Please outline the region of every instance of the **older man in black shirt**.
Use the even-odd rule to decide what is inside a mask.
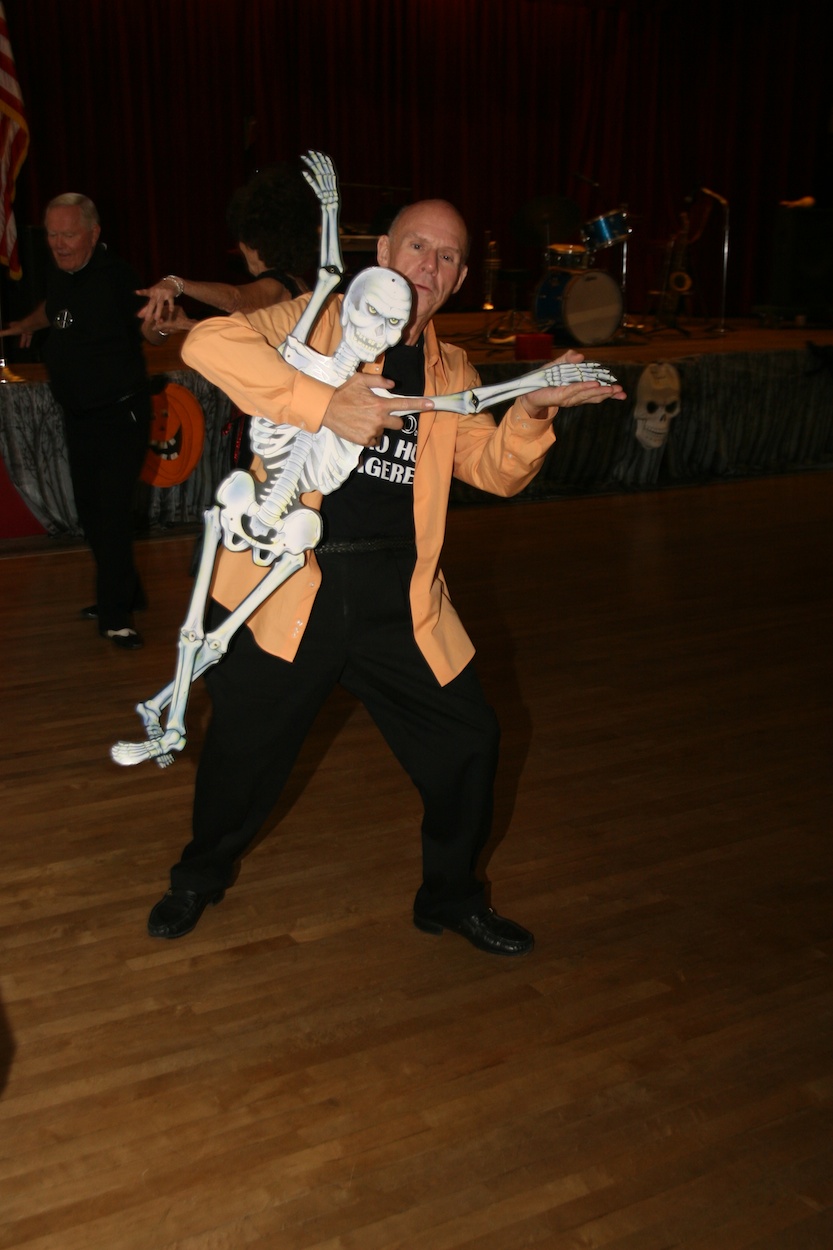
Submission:
[[[153,327],[139,321],[138,278],[129,265],[111,254],[99,240],[101,230],[97,208],[87,196],[69,192],[51,200],[44,217],[47,240],[56,267],[48,275],[46,299],[27,317],[10,325],[3,334],[19,333],[24,347],[37,329],[49,328],[43,352],[53,394],[64,411],[70,473],[79,521],[94,556],[96,568],[96,603],[82,610],[82,617],[98,620],[100,634],[121,648],[135,649],[143,645],[140,633],[133,627],[132,611],[145,606],[145,596],[133,557],[133,493],[148,447],[151,416],[151,399],[141,336],[156,344],[164,337]]]

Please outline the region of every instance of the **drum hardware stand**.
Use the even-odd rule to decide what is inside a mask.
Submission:
[[[649,328],[644,328],[643,333],[649,336],[659,333],[665,330],[672,330],[686,337],[691,337],[691,331],[679,323],[675,312],[670,316],[661,316],[654,313],[654,325]],[[667,292],[664,290],[659,292],[649,292],[658,296],[661,304],[666,297]]]
[[[627,281],[629,237],[631,229],[627,222],[629,217],[627,204],[621,203],[617,213],[605,215],[588,224],[582,231],[588,246],[589,265],[594,265],[597,248],[591,246],[592,234],[590,227],[597,221],[607,224],[606,217],[621,217],[625,228],[621,240],[617,238],[608,239],[599,246],[609,248],[612,243],[622,241],[622,252],[619,283],[622,297],[622,320],[619,327],[608,342],[615,343],[630,343],[629,333],[643,336],[646,330],[642,325],[629,319],[627,313]]]
[[[496,241],[491,237],[491,233],[486,231],[486,251],[484,263],[484,301],[481,308],[485,311],[493,311],[495,307],[494,301],[495,297],[495,280],[501,266],[501,262]]]
[[[705,187],[699,188],[702,194],[710,197],[718,202],[722,206],[724,218],[723,241],[723,259],[720,320],[716,326],[711,327],[710,332],[716,334],[721,335],[728,332],[725,322],[727,279],[729,248],[729,203],[725,198]]]
[[[612,342],[629,342],[628,334],[632,333],[644,338],[646,334],[645,327],[629,319],[627,312],[627,298],[628,240],[627,236],[623,239],[622,246],[621,277],[620,281],[623,304],[623,318],[620,328],[613,337]]]
[[[656,296],[657,302],[654,312],[654,325],[648,333],[654,334],[663,329],[670,329],[690,338],[690,331],[679,323],[678,312],[681,301],[689,296],[692,285],[692,281],[688,271],[687,257],[689,246],[689,217],[686,211],[680,215],[680,227],[670,239],[663,268],[663,276],[660,291],[648,292]],[[673,310],[671,306],[671,298],[674,297]]]
[[[527,332],[529,328],[526,314],[517,310],[517,290],[519,282],[528,277],[527,271],[518,269],[498,269],[495,277],[509,282],[511,293],[509,311],[502,317],[498,323],[489,330],[486,337],[489,344],[496,345],[506,345],[514,343],[518,333]]]
[[[658,300],[657,309],[654,313],[654,324],[646,333],[652,335],[667,329],[672,330],[686,337],[691,337],[691,331],[679,323],[677,309],[681,300],[688,295],[692,284],[690,279],[683,285],[680,281],[674,282],[674,274],[670,273],[665,277],[661,291],[649,293],[656,295]],[[673,312],[669,312],[666,307],[670,291],[676,296],[676,305]]]

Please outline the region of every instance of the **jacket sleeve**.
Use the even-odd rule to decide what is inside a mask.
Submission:
[[[531,481],[543,465],[546,454],[555,441],[553,421],[558,409],[553,406],[542,419],[532,419],[520,401],[516,400],[497,424],[489,411],[460,416],[458,420],[453,469],[454,476],[474,487],[498,495],[508,497],[518,493]],[[480,384],[479,376],[464,354],[443,344],[444,365],[450,392],[472,388]]]
[[[488,412],[474,417],[460,417],[455,454],[454,475],[466,483],[494,494],[509,497],[518,493],[531,481],[542,467],[546,454],[555,441],[552,421],[557,409],[550,410],[550,415],[543,419],[531,419],[523,407],[515,402],[497,425]]]
[[[221,389],[242,412],[267,418],[277,424],[290,424],[313,432],[318,430],[334,389],[286,364],[276,350],[297,322],[309,296],[296,299],[247,314],[240,313],[204,320],[191,330],[184,342],[181,353],[183,361]],[[337,305],[331,301],[316,323],[311,346],[325,354],[331,354],[341,335]]]

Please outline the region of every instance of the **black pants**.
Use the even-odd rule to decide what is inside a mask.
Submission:
[[[418,790],[425,806],[422,827],[423,879],[414,904],[420,914],[437,919],[453,920],[483,906],[484,888],[476,873],[476,862],[490,832],[500,729],[471,665],[447,686],[440,686],[414,642],[408,599],[413,556],[378,551],[371,554],[321,556],[323,582],[295,661],[289,664],[258,649],[248,628],[240,630],[225,659],[206,675],[214,709],[197,773],[192,838],[171,873],[171,885],[207,892],[227,887],[232,879],[235,862],[251,843],[278,798],[314,718],[336,683],[361,699]]]
[[[126,400],[86,412],[67,411],[65,424],[70,473],[79,521],[94,558],[96,569],[96,599],[100,629],[119,629],[130,625],[132,610],[145,606],[145,597],[133,558],[133,511],[135,487],[148,449],[151,418],[150,392],[140,392]]]

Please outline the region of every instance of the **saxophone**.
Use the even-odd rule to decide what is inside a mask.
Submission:
[[[681,222],[680,229],[675,236],[672,245],[670,271],[668,279],[668,285],[672,291],[679,295],[687,293],[692,288],[692,280],[688,270],[689,224],[689,217],[687,211],[680,214]]]
[[[671,240],[668,247],[658,315],[660,320],[668,322],[673,318],[679,305],[680,297],[688,293],[692,287],[692,279],[688,271],[689,227],[689,217],[687,212],[681,212],[680,217],[680,227]]]

